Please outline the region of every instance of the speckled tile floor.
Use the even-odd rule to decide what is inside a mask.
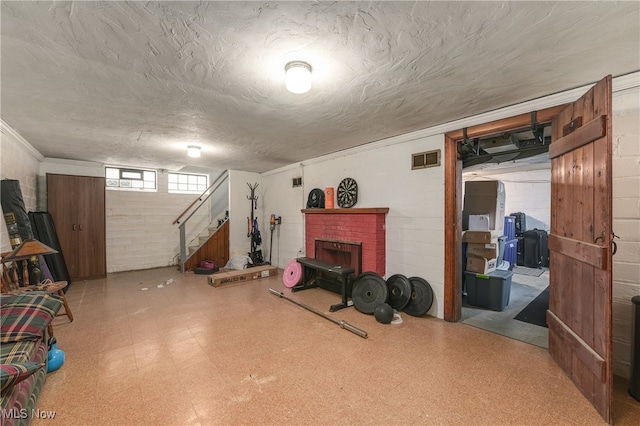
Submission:
[[[597,425],[604,424],[596,412],[550,358],[544,349],[469,326],[429,317],[417,318],[403,314],[403,324],[386,326],[352,308],[329,314],[369,332],[368,340],[342,329],[335,324],[268,292],[271,287],[326,313],[330,305],[339,301],[339,295],[318,288],[292,294],[284,288],[280,276],[217,288],[209,286],[204,275],[181,274],[172,267],[144,271],[110,274],[106,279],[72,283],[67,295],[76,320],[72,324],[63,316],[55,319],[55,332],[59,348],[67,352],[65,365],[48,375],[37,409],[56,412],[53,419],[34,419],[34,425],[107,425],[314,424],[475,425],[540,424]],[[640,404],[627,395],[625,382],[616,382],[614,418],[616,424],[639,424]],[[172,278],[171,285],[157,286]]]
[[[548,328],[516,320],[515,316],[542,292],[549,284],[549,274],[548,269],[538,277],[513,273],[512,278],[512,283],[510,291],[510,301],[503,311],[496,311],[468,304],[467,298],[463,296],[463,302],[461,319],[463,323],[544,348],[548,348]]]

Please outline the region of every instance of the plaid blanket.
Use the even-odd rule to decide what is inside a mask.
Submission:
[[[19,342],[25,340],[41,340],[46,329],[62,306],[61,298],[57,297],[45,292],[28,292],[26,293],[10,296],[2,295],[0,322],[0,344],[5,344]]]
[[[46,292],[34,291],[18,294],[0,294],[0,363],[19,366],[34,363],[46,365],[47,357],[46,329],[62,306],[61,298],[52,295]],[[46,368],[40,368],[34,373],[14,385],[9,386],[0,393],[0,406],[2,410],[0,417],[0,423],[4,426],[15,426],[29,423],[31,416],[21,417],[10,416],[6,413],[16,413],[29,412],[35,406],[42,386],[46,378]],[[7,381],[16,379],[7,376]]]

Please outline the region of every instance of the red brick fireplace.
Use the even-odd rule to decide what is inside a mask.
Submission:
[[[308,257],[315,257],[316,239],[333,240],[348,242],[361,243],[362,263],[362,272],[373,271],[384,277],[386,270],[386,228],[385,221],[389,208],[352,208],[348,209],[302,209],[305,214],[305,250]]]

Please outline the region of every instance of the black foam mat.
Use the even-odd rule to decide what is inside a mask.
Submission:
[[[515,319],[524,322],[548,328],[546,320],[546,313],[549,307],[549,286],[532,301],[521,311],[513,318]]]

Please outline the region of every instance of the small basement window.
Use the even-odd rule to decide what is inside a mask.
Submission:
[[[156,191],[157,189],[156,171],[150,170],[127,168],[113,167],[109,166],[105,168],[106,188],[115,190],[146,191]]]
[[[207,190],[208,186],[208,175],[177,173],[168,173],[168,193],[178,193],[201,194]]]

